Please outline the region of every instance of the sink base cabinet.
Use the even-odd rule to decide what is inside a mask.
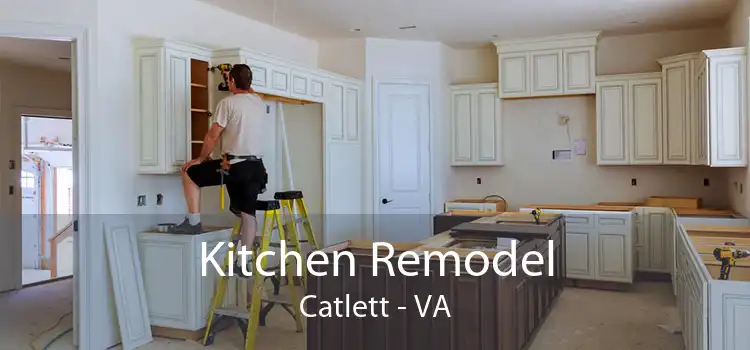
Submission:
[[[463,268],[464,262],[461,258],[461,275],[456,277],[452,258],[446,259],[446,276],[440,276],[440,261],[431,261],[429,266],[430,276],[424,276],[424,262],[405,272],[417,272],[418,276],[403,276],[396,266],[398,257],[391,258],[395,275],[390,275],[382,263],[378,265],[378,276],[373,276],[372,256],[355,255],[355,275],[351,276],[346,272],[333,277],[333,264],[324,265],[317,269],[328,274],[320,277],[308,275],[307,295],[316,296],[305,304],[308,314],[318,314],[325,302],[332,302],[337,298],[344,300],[348,295],[351,306],[355,301],[384,300],[389,302],[385,309],[389,317],[307,317],[307,350],[354,350],[363,349],[424,350],[443,349],[447,350],[476,349],[518,350],[526,347],[543,323],[553,304],[562,291],[565,276],[557,274],[563,271],[564,243],[561,239],[554,239],[556,256],[553,265],[556,272],[554,278],[546,275],[549,263],[534,266],[529,270],[544,272],[542,276],[528,276],[519,265],[516,276],[502,277],[491,271],[477,277],[469,275]],[[519,246],[518,255],[535,249],[547,259],[548,241],[534,240]],[[423,306],[431,295],[431,302],[425,317],[420,316],[417,297]],[[451,315],[435,310],[442,296]],[[348,259],[339,259],[339,271],[350,271]],[[506,259],[499,264],[502,271],[510,269],[510,261]],[[329,262],[333,260],[329,253]]]

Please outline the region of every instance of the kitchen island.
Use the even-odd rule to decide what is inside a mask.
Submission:
[[[306,312],[317,315],[327,303],[343,300],[353,302],[388,301],[384,311],[390,317],[308,317],[307,350],[392,349],[521,349],[528,345],[548,314],[562,290],[565,277],[565,223],[560,215],[544,215],[538,224],[529,221],[529,215],[519,213],[480,218],[470,224],[486,225],[487,229],[469,227],[439,234],[417,243],[393,244],[394,251],[373,250],[373,242],[346,242],[321,250],[333,261],[334,254],[351,253],[354,260],[340,259],[338,263],[339,271],[349,271],[350,264],[354,265],[355,275],[344,274],[333,276],[333,262],[318,268],[328,273],[324,276],[308,276],[308,296],[312,296],[305,306]],[[493,259],[501,252],[509,253],[512,243],[516,241],[516,275],[501,276],[494,268],[507,273],[514,263],[510,258]],[[395,269],[392,275],[385,266],[376,264],[374,258],[387,259],[395,266],[403,261],[415,261],[414,268]],[[543,257],[540,264],[528,264],[526,271],[521,265],[522,257],[533,252]],[[486,273],[475,275],[469,273],[482,271],[483,261],[494,261]],[[424,311],[417,303],[423,306],[430,296],[431,303]],[[446,254],[445,260],[440,259],[435,253]],[[458,257],[457,267],[450,253]]]

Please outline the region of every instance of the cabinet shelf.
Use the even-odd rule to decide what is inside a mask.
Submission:
[[[191,87],[202,88],[207,88],[207,85],[203,84],[195,83],[190,83]]]
[[[208,113],[208,110],[207,109],[191,108],[191,112],[202,113]]]

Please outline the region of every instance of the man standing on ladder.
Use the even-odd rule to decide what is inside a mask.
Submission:
[[[200,215],[200,187],[226,185],[230,200],[230,210],[236,215],[241,216],[241,245],[251,250],[257,232],[256,207],[258,196],[267,183],[266,170],[262,161],[265,108],[265,104],[251,87],[252,73],[248,65],[238,63],[229,71],[228,86],[232,95],[221,100],[217,105],[215,121],[205,136],[200,156],[184,164],[182,176],[183,187],[189,213],[183,222],[175,227],[172,232],[180,234],[199,234],[203,232]],[[219,139],[222,159],[208,160],[210,155]]]

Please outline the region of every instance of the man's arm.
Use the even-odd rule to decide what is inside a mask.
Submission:
[[[210,129],[205,136],[200,154],[198,158],[201,162],[202,161],[206,160],[212,151],[224,128],[217,123],[213,123]]]

